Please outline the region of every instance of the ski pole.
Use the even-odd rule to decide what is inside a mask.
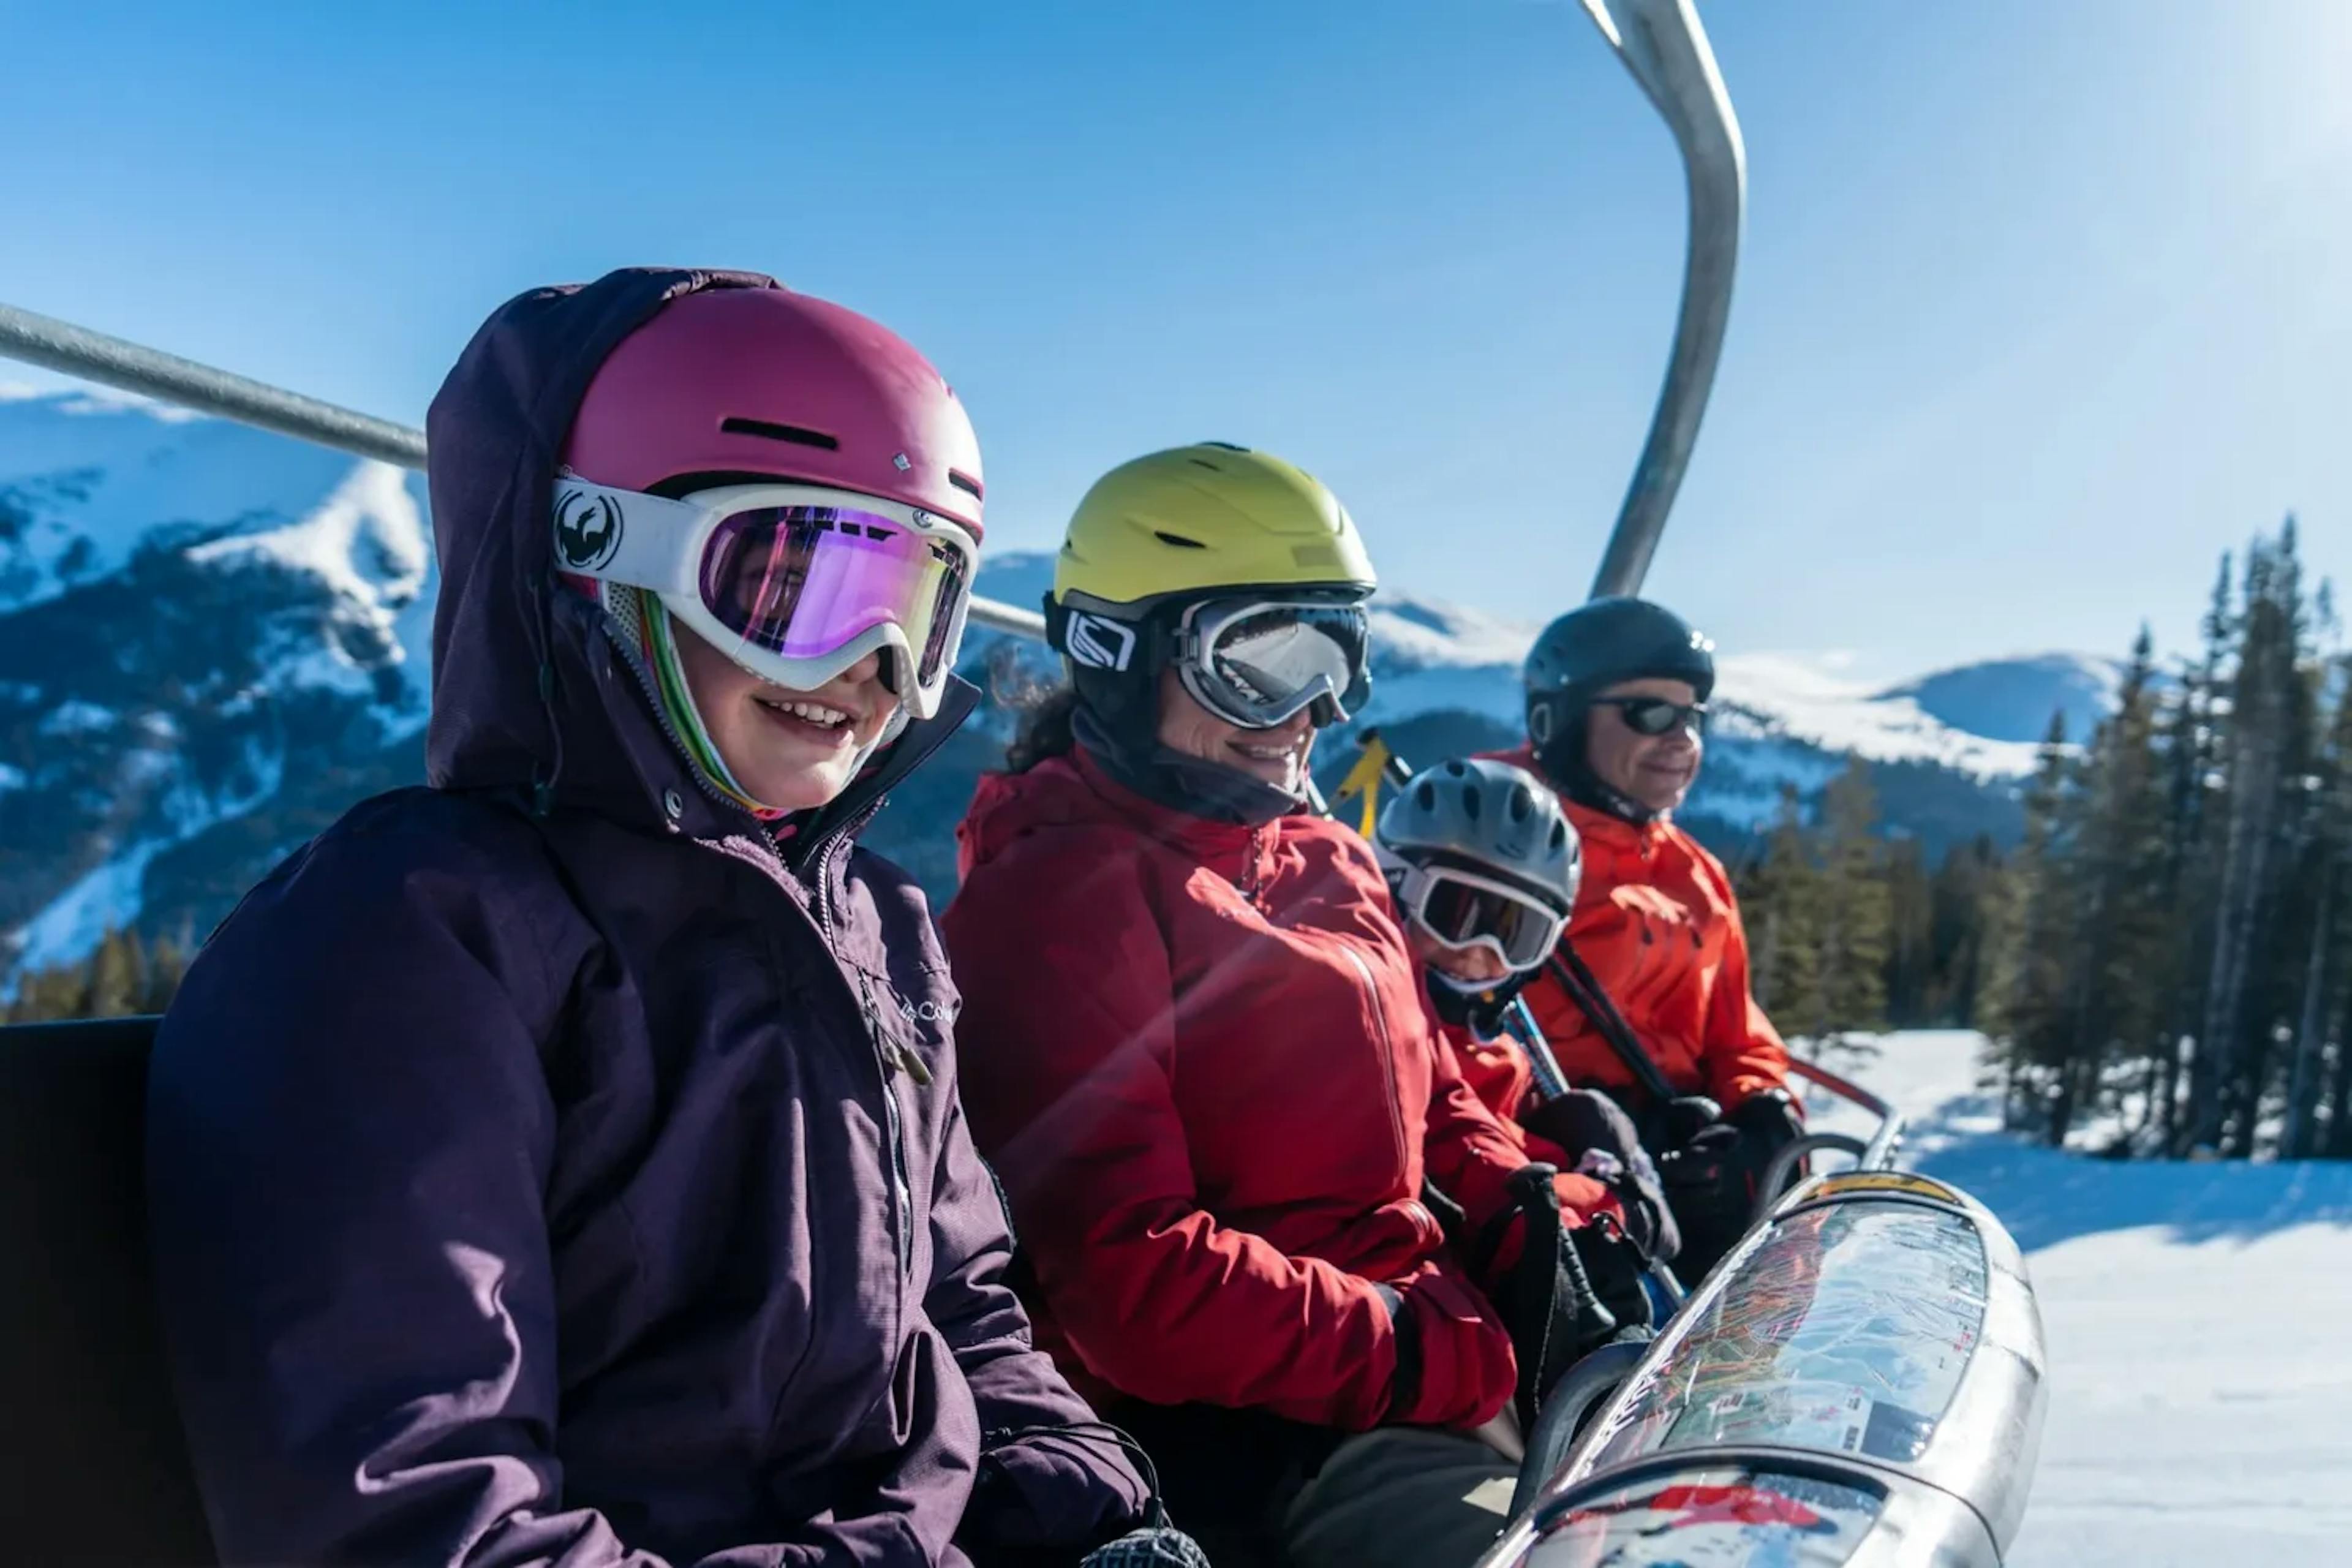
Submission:
[[[1566,1094],[1571,1086],[1523,997],[1514,997],[1502,1012],[1502,1025],[1531,1065],[1535,1089],[1540,1100],[1550,1100]]]

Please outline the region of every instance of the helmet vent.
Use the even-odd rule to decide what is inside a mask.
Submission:
[[[1218,440],[1199,442],[1201,446],[1239,453],[1247,453],[1252,449],[1239,444]]]
[[[1466,817],[1474,822],[1481,816],[1483,805],[1480,793],[1475,784],[1465,786],[1464,793],[1463,808]]]
[[[720,429],[723,434],[745,435],[828,450],[839,450],[839,440],[833,436],[803,427],[740,417],[730,416],[721,420]]]
[[[1213,462],[1196,457],[1186,459],[1192,465],[1200,467],[1211,472],[1221,473],[1224,471],[1223,468]]]
[[[1524,785],[1515,787],[1509,798],[1508,814],[1514,822],[1525,822],[1533,808],[1533,798]]]
[[[1551,847],[1555,853],[1566,848],[1567,832],[1565,822],[1554,824],[1551,837]]]
[[[948,472],[948,480],[950,485],[966,492],[977,500],[982,497],[982,487],[978,480],[961,471],[950,468]]]
[[[1435,805],[1435,793],[1433,784],[1424,779],[1415,793],[1415,802],[1423,811],[1433,810]]]
[[[1163,531],[1154,531],[1154,537],[1166,544],[1179,548],[1199,550],[1209,548],[1203,542]]]

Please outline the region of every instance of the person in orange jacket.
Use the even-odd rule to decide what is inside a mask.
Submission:
[[[1617,1331],[1570,1237],[1582,1218],[1614,1205],[1600,1183],[1533,1163],[1518,1132],[1469,1093],[1439,1039],[1427,993],[1369,845],[1344,826],[1306,809],[1307,760],[1317,729],[1360,709],[1367,692],[1370,561],[1348,513],[1318,481],[1269,455],[1206,443],[1139,458],[1103,477],[1077,507],[1059,556],[1047,627],[1073,678],[1066,701],[1034,711],[1005,772],[985,776],[960,833],[963,881],[941,924],[961,995],[962,1096],[980,1146],[1001,1175],[1027,1264],[1039,1343],[1153,1453],[1171,1512],[1226,1563],[1225,1547],[1276,1552],[1293,1568],[1466,1568],[1496,1538],[1517,1466],[1496,1420],[1552,1385],[1559,1366]]]
[[[1672,1093],[1662,1100],[1610,1043],[1601,1025],[1560,983],[1561,965],[1550,964],[1524,992],[1537,1022],[1570,1081],[1601,1087],[1622,1102],[1659,1160],[1683,1234],[1677,1271],[1695,1283],[1744,1234],[1764,1168],[1804,1127],[1788,1084],[1789,1051],[1750,990],[1748,947],[1734,890],[1721,863],[1672,820],[1701,767],[1705,720],[1716,677],[1712,642],[1667,608],[1634,597],[1597,599],[1556,619],[1538,638],[1524,667],[1529,743],[1501,759],[1537,771],[1554,786],[1582,842],[1585,872],[1564,945],[1586,965]]]

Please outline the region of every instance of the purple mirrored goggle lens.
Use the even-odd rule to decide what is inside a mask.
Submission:
[[[822,658],[877,626],[897,625],[916,652],[915,683],[928,688],[941,675],[970,576],[970,553],[950,540],[922,534],[887,517],[841,508],[793,506],[760,508],[731,514],[719,523],[704,547],[699,580],[701,603],[720,624],[758,647],[788,658]]]

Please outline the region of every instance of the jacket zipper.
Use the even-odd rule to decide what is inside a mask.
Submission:
[[[869,986],[861,970],[853,983],[863,1022],[877,1065],[892,1177],[890,1225],[902,1280],[911,1273],[911,1183],[899,1108],[890,1080],[893,1069],[902,1070],[919,1086],[929,1086],[933,1079],[918,1056],[886,1037]],[[841,822],[811,847],[805,861],[816,868],[816,921],[823,942],[840,966],[831,922],[831,857],[837,843],[872,814],[870,810]],[[683,741],[671,722],[650,671],[635,651],[607,632],[606,644],[631,671],[666,739],[680,756],[687,754]],[[698,768],[686,769],[699,793],[750,824],[757,836],[765,837],[764,825],[703,777]]]
[[[864,1025],[877,1068],[890,1166],[891,1186],[888,1218],[901,1281],[911,1274],[911,1185],[899,1107],[891,1083],[893,1067],[904,1066],[911,1054],[887,1047],[871,988],[862,970],[853,978]],[[829,952],[835,952],[831,919],[832,859],[838,830],[814,847],[808,860],[817,873],[816,907],[820,934]]]
[[[1397,1179],[1402,1181],[1410,1168],[1396,1078],[1395,1056],[1385,1011],[1375,979],[1364,959],[1345,938],[1338,938],[1339,944],[1362,983],[1371,1006],[1384,1070],[1382,1086],[1391,1124],[1392,1144],[1397,1159]]]
[[[894,1065],[904,1068],[919,1082],[928,1083],[930,1076],[909,1053],[887,1050],[872,994],[861,973],[855,984],[864,1026],[876,1060],[891,1170],[890,1213],[887,1216],[901,1279],[911,1273],[911,1188],[899,1109],[889,1080]],[[608,637],[608,641],[635,679],[663,734],[680,756],[687,754],[683,742],[671,722],[649,672],[634,651]],[[837,828],[814,848],[808,859],[817,868],[816,904],[818,931],[828,952],[837,954],[830,919],[831,854],[843,831]],[[722,795],[703,777],[699,769],[689,767],[685,770],[703,795],[760,828],[761,825],[737,803]]]

